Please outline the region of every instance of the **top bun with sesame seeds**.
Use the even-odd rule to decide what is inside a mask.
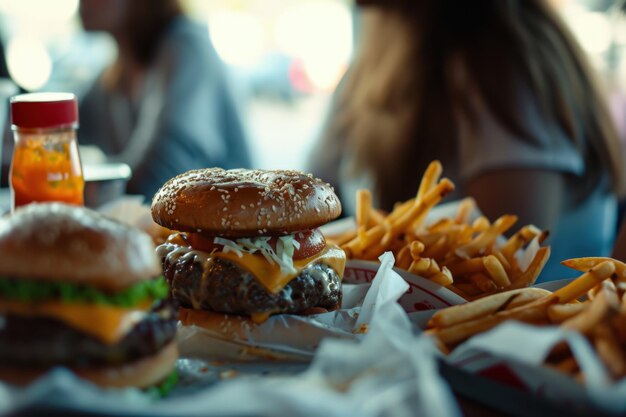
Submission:
[[[239,237],[248,237],[264,235],[284,235],[318,227],[338,217],[341,212],[341,205],[331,186],[316,178],[298,171],[278,170],[258,170],[209,168],[186,172],[171,179],[157,192],[152,203],[152,215],[155,222],[169,229],[190,232],[197,232],[208,236]]]
[[[205,317],[206,312],[232,314],[251,317],[254,322],[261,322],[276,314],[304,314],[335,309],[341,305],[342,292],[341,283],[346,259],[344,251],[334,244],[327,244],[319,227],[340,215],[341,205],[331,186],[311,176],[297,171],[234,170],[210,169],[189,171],[170,180],[157,192],[152,203],[152,215],[155,222],[176,232],[157,248],[157,253],[161,259],[165,276],[170,283],[172,296],[182,308],[193,310],[189,317]],[[197,320],[194,324],[203,325],[215,322],[210,320]]]
[[[62,282],[83,285],[110,291],[118,291],[158,276],[162,273],[158,259],[154,253],[154,245],[150,236],[137,229],[107,218],[96,212],[85,208],[59,203],[39,203],[18,208],[12,215],[0,218],[0,277],[27,280]]]

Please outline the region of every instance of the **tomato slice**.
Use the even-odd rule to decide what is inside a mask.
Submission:
[[[322,251],[326,245],[325,238],[319,229],[315,229],[295,233],[295,239],[300,244],[298,249],[294,249],[293,259],[297,260],[310,257]],[[198,233],[188,233],[186,239],[190,245],[195,249],[210,253],[216,250],[221,251],[224,246],[214,243],[214,237],[208,237]],[[272,237],[269,242],[275,251],[278,237]]]
[[[213,242],[215,237],[206,237],[198,233],[187,233],[187,240],[190,246],[195,249],[210,253],[215,250],[220,251],[223,249],[223,245],[216,244]]]
[[[319,229],[310,230],[296,233],[295,234],[296,241],[300,244],[299,248],[294,250],[294,254],[293,259],[296,260],[307,258],[312,256],[320,252],[325,248],[326,244],[324,236]]]

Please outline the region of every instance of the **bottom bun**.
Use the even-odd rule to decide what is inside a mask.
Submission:
[[[278,314],[270,316],[266,316],[262,321],[256,321],[249,316],[213,312],[209,310],[198,310],[180,307],[179,310],[179,319],[181,324],[189,326],[194,325],[213,332],[219,333],[227,339],[244,341],[248,340],[248,336],[251,329],[260,325],[267,319],[271,317],[276,318],[289,315]],[[313,307],[296,316],[307,316],[329,312],[325,308]],[[336,306],[329,311],[337,310],[340,306]]]
[[[185,308],[179,308],[179,319],[182,324],[188,326],[194,325],[205,329],[211,332],[217,333],[226,339],[231,340],[248,341],[249,330],[257,326],[250,317],[220,313],[204,310],[197,310]]]
[[[216,360],[238,361],[261,360],[273,361],[308,362],[312,358],[307,352],[312,351],[319,343],[321,337],[319,333],[315,331],[315,326],[308,323],[304,320],[289,320],[294,316],[277,314],[266,322],[259,324],[254,323],[250,317],[183,308],[179,308],[179,318],[182,325],[179,329],[178,335],[181,341],[181,348],[185,356]],[[285,351],[280,347],[285,346]]]
[[[175,341],[173,341],[156,354],[133,362],[114,367],[106,367],[71,369],[73,373],[80,377],[100,386],[107,387],[124,388],[129,387],[146,388],[156,385],[167,377],[174,369],[178,356],[178,349]],[[0,380],[19,386],[27,385],[44,374],[51,369],[24,369],[5,367],[0,367]]]

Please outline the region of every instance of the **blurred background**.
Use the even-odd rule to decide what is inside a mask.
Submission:
[[[262,168],[302,168],[306,157],[320,129],[333,91],[347,66],[356,42],[355,36],[358,19],[352,2],[345,0],[184,0],[184,7],[191,17],[208,25],[210,36],[221,59],[228,65],[246,129],[251,141],[254,166]],[[108,35],[83,32],[78,16],[78,0],[0,0],[0,32],[9,75],[23,91],[73,91],[80,97],[87,87],[115,55],[115,45]],[[626,102],[622,93],[626,80],[624,53],[626,45],[626,20],[619,4],[611,0],[553,0],[592,59],[611,91],[611,104],[622,132],[626,132]]]

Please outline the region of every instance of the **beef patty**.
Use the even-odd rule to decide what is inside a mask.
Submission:
[[[119,365],[153,355],[175,338],[177,316],[170,301],[164,300],[155,304],[145,318],[140,322],[122,339],[117,344],[108,345],[54,318],[42,317],[27,317],[8,314],[0,317],[0,365],[38,368],[53,365],[64,365],[76,368],[86,366],[109,365]]]
[[[251,272],[228,260],[212,256],[207,262],[202,262],[195,256],[181,256],[170,259],[166,253],[163,257],[163,266],[165,277],[169,281],[173,297],[182,307],[207,310],[223,313],[246,315],[257,313],[301,313],[311,308],[320,307],[329,310],[338,309],[342,301],[341,280],[337,272],[324,263],[313,263],[304,269],[279,292],[275,294],[268,291],[254,276]],[[177,245],[170,245],[169,251],[176,251]]]

